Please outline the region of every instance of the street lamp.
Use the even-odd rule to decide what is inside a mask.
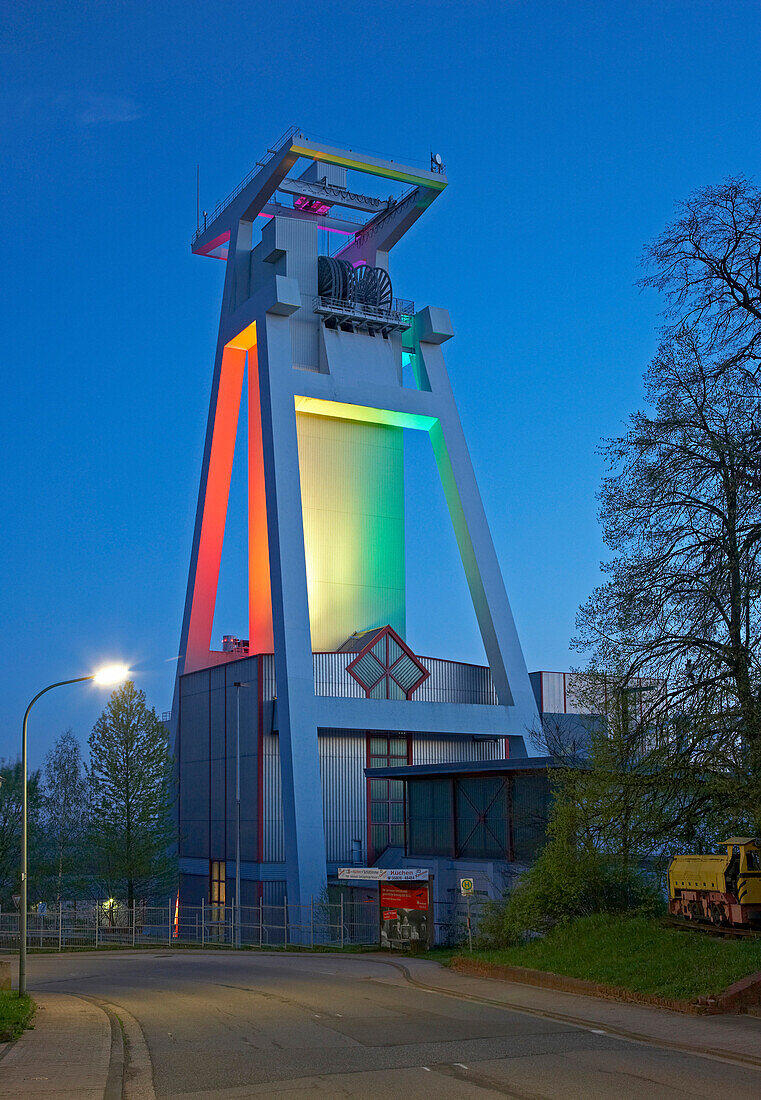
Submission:
[[[19,939],[19,996],[26,994],[27,917],[27,726],[29,714],[34,704],[41,696],[54,688],[80,682],[93,681],[101,686],[114,685],[123,682],[129,675],[129,671],[125,665],[111,665],[102,668],[90,675],[56,682],[47,686],[37,693],[29,704],[24,715],[22,730],[22,818],[20,916]]]

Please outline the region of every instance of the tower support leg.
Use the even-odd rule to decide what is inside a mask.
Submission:
[[[298,449],[292,375],[289,319],[268,313],[259,320],[258,358],[261,410],[263,467],[266,491],[277,700],[276,709],[279,734],[286,863],[287,896],[292,905],[309,905],[312,898],[321,896],[326,886],[326,859],[304,543]]]

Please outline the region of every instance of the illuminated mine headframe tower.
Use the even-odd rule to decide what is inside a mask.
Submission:
[[[447,185],[443,172],[421,170],[316,143],[293,130],[219,208],[193,239],[193,253],[226,259],[224,290],[177,676],[217,664],[234,656],[209,649],[243,379],[248,385],[249,554],[249,654],[274,653],[283,801],[287,894],[293,904],[320,895],[327,879],[317,729],[523,736],[536,720],[535,702],[442,355],[441,344],[453,335],[447,311],[394,299],[388,269],[390,251]],[[498,706],[413,701],[389,678],[381,697],[353,698],[314,694],[313,652],[336,651],[351,635],[387,625],[405,638],[405,569],[402,429],[429,433],[492,675]],[[397,197],[379,199],[348,188],[349,170],[405,187]],[[411,365],[411,382],[406,385],[403,358]]]

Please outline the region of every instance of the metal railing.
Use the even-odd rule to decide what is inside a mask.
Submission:
[[[316,295],[313,302],[313,308],[315,312],[332,315],[349,319],[368,320],[379,324],[390,323],[407,327],[411,324],[415,309],[413,301],[396,298],[392,299],[390,308],[379,307],[354,299],[350,300],[321,295]]]
[[[254,166],[244,179],[224,198],[218,202],[211,213],[205,217],[203,226],[198,226],[192,238],[193,245],[206,230],[207,226],[213,222],[221,213],[242,191],[248,185],[258,172],[268,164],[286,141],[296,135],[301,133],[301,128],[297,126],[291,126],[279,137],[272,148],[268,148],[265,156],[258,160]]]

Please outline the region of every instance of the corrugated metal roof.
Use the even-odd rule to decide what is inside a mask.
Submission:
[[[471,760],[380,768],[364,769],[365,775],[375,778],[394,777],[411,779],[420,776],[462,774],[484,774],[508,772],[539,771],[558,766],[553,757],[525,758],[517,759]]]
[[[351,636],[337,648],[337,652],[359,652],[364,648],[386,628],[382,626],[369,630],[356,632]]]

